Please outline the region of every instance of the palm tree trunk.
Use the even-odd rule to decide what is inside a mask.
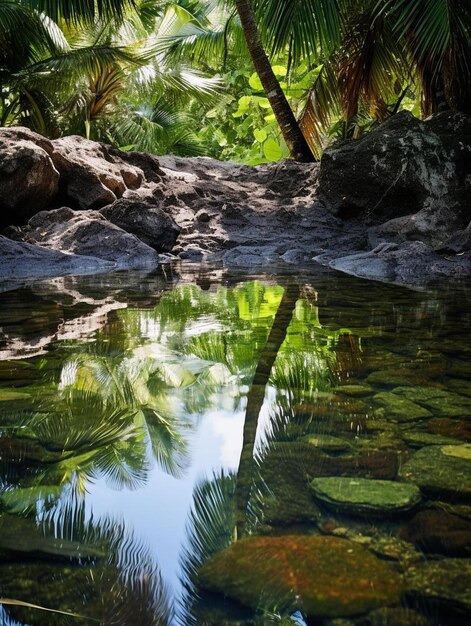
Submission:
[[[236,520],[237,537],[243,536],[246,523],[247,509],[251,491],[255,466],[254,449],[259,417],[263,405],[265,394],[265,389],[268,382],[273,365],[286,336],[300,292],[298,285],[289,284],[286,288],[277,312],[266,344],[260,356],[252,384],[247,397],[247,404],[243,434],[243,441],[237,477],[235,492]]]
[[[252,0],[235,0],[236,6],[243,30],[248,49],[256,71],[259,77],[276,118],[292,158],[297,161],[306,162],[311,162],[315,160],[307,142],[300,128],[276,76],[273,71],[260,39],[258,32]]]

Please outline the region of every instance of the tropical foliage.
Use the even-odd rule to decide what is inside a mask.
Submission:
[[[293,113],[316,157],[333,138],[357,137],[404,107],[422,116],[448,108],[471,112],[471,91],[468,79],[471,63],[471,6],[468,0],[333,0],[328,2],[280,0],[227,1],[179,0],[111,0],[75,2],[68,0],[0,0],[0,125],[23,124],[52,137],[74,132],[127,149],[133,147],[158,153],[202,154],[252,163],[275,160],[294,152],[289,134],[297,124],[291,122],[283,129],[285,118]],[[263,69],[252,66],[250,37],[268,57]],[[270,84],[284,102],[285,117],[281,116],[266,85]],[[255,19],[247,29],[247,11]],[[263,73],[271,72],[268,84]]]

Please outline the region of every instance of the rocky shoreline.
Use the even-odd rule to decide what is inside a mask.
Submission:
[[[423,123],[403,111],[360,140],[340,143],[327,150],[320,163],[310,165],[287,162],[250,167],[201,158],[156,157],[136,152],[125,152],[75,136],[51,141],[24,128],[0,129],[0,281],[133,269],[153,269],[160,263],[175,260],[216,263],[228,268],[258,268],[262,270],[281,264],[307,267],[319,264],[359,277],[408,285],[425,285],[441,278],[461,280],[471,277],[471,117],[454,113],[441,113]]]

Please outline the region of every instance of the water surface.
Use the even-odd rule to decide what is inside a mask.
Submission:
[[[0,594],[4,601],[0,622],[6,625],[81,624],[205,625],[332,624],[337,617],[349,624],[465,624],[471,605],[471,444],[470,293],[463,287],[414,291],[325,272],[302,275],[237,275],[191,266],[148,275],[130,274],[48,280],[0,295]]]

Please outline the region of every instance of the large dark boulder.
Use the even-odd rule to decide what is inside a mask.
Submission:
[[[16,128],[0,129],[0,229],[10,224],[21,224],[25,222],[33,215],[47,206],[55,196],[58,190],[59,174],[54,165],[51,156],[53,149],[51,142],[39,135],[25,128]]]
[[[449,234],[451,228],[464,227],[470,222],[469,199],[471,192],[471,117],[462,114],[450,112],[439,114],[425,121],[421,121],[404,111],[393,116],[379,127],[359,140],[353,140],[340,143],[326,150],[322,158],[319,179],[319,192],[339,217],[361,217],[373,224],[379,224],[388,220],[417,213],[424,210],[428,215],[421,215],[419,230],[432,230],[438,227]],[[402,239],[415,239],[412,220],[407,219],[398,224],[396,229],[404,233]],[[439,213],[430,229],[425,222],[434,211]]]
[[[135,235],[146,244],[158,252],[170,252],[174,246],[180,231],[180,229],[172,218],[160,208],[148,203],[122,198],[99,211],[108,220],[120,228]]]
[[[28,224],[30,230],[28,234],[28,241],[49,249],[65,252],[76,255],[92,256],[114,263],[116,269],[132,269],[152,267],[158,264],[158,254],[134,235],[124,231],[108,221],[100,213],[93,211],[75,211],[66,207],[50,211],[43,211],[31,218]]]

